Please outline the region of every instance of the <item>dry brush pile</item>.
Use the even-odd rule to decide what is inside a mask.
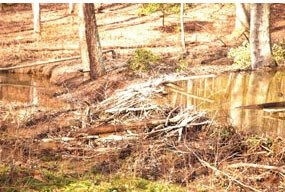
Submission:
[[[170,76],[166,76],[161,78],[130,86],[118,92],[95,106],[90,106],[89,127],[81,130],[88,135],[97,135],[103,133],[114,133],[111,137],[96,140],[112,146],[116,149],[116,155],[112,157],[108,165],[118,164],[114,170],[124,174],[139,176],[149,179],[164,179],[170,182],[186,184],[190,189],[194,186],[204,190],[208,190],[261,191],[281,190],[285,188],[284,176],[285,170],[284,165],[285,161],[284,154],[284,141],[281,137],[273,139],[263,136],[252,135],[238,131],[230,125],[219,125],[207,117],[206,113],[197,111],[193,108],[189,109],[171,106],[166,103],[156,102],[158,98],[163,98],[165,86],[185,78]],[[101,167],[100,162],[96,167]]]
[[[130,85],[126,88],[118,91],[110,97],[96,104],[85,103],[78,109],[70,110],[68,114],[72,120],[72,115],[76,115],[80,122],[75,125],[61,128],[42,134],[35,137],[30,146],[26,148],[26,153],[37,156],[44,161],[51,160],[77,160],[92,166],[92,172],[97,173],[116,173],[130,176],[137,176],[154,180],[162,179],[171,182],[187,185],[190,190],[213,191],[273,191],[283,191],[285,186],[284,178],[285,170],[284,166],[285,160],[284,140],[280,138],[271,139],[263,136],[251,135],[238,131],[230,125],[220,125],[208,118],[206,113],[198,111],[193,107],[185,109],[179,106],[171,106],[161,101],[166,93],[164,87],[170,84],[174,84],[177,79],[186,79],[175,76],[164,76],[164,77]],[[46,143],[53,143],[53,148],[42,148]],[[67,114],[63,115],[67,119]]]

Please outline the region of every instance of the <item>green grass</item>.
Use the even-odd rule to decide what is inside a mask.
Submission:
[[[175,185],[159,182],[154,182],[139,178],[126,178],[114,177],[106,180],[103,179],[101,182],[97,183],[96,181],[92,180],[84,180],[72,183],[68,185],[61,189],[60,190],[60,191],[67,192],[76,191],[81,192],[85,191],[106,192],[171,192],[173,191],[178,192],[182,192],[186,191],[186,189],[182,187]]]
[[[54,191],[59,192],[98,192],[143,192],[141,191],[150,192],[183,192],[187,189],[177,185],[156,181],[151,181],[140,178],[126,177],[122,177],[113,175],[109,176],[96,174],[96,175],[87,172],[83,174],[66,174],[62,171],[56,170],[53,171],[45,169],[39,170],[38,173],[40,173],[40,177],[35,177],[33,170],[24,169],[19,167],[15,167],[5,166],[4,165],[0,167],[0,190],[18,192],[33,191],[50,192]]]

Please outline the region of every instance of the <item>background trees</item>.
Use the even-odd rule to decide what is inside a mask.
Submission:
[[[245,32],[249,32],[250,18],[250,6],[249,4],[241,3],[235,3],[236,16],[235,23],[235,27],[234,31],[236,34],[234,35],[239,36],[241,35]]]
[[[240,37],[243,33],[248,41],[248,43],[244,42],[242,46],[238,47],[237,49],[233,49],[229,52],[229,56],[233,56],[234,60],[238,62],[239,66],[245,67],[245,68],[250,66],[253,69],[264,67],[273,67],[277,66],[275,59],[273,57],[271,41],[270,26],[270,4],[263,4],[259,3],[247,4],[236,3],[236,20],[233,35]],[[280,46],[275,44],[275,48]],[[249,39],[247,35],[249,31]],[[274,50],[276,54],[276,50]]]
[[[40,8],[40,4],[38,3],[34,3],[32,4],[33,14],[34,27],[34,31],[36,34],[40,34],[41,32],[41,21]]]
[[[274,60],[272,56],[271,42],[270,33],[270,4],[253,3],[250,7],[250,11],[251,15],[250,20],[250,45],[251,65],[252,69],[255,69],[261,67],[268,66],[272,67],[276,66],[276,62]]]

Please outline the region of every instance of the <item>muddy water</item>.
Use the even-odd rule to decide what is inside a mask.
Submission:
[[[249,132],[253,132],[261,134],[267,134],[272,135],[285,136],[285,111],[281,107],[281,112],[273,111],[277,108],[267,109],[238,109],[237,107],[241,106],[271,102],[276,102],[285,101],[285,71],[279,71],[275,72],[262,72],[240,73],[234,73],[226,74],[215,77],[177,82],[176,84],[180,87],[182,91],[178,91],[172,88],[167,88],[170,93],[167,98],[171,105],[176,106],[181,105],[185,107],[191,107],[193,104],[199,110],[207,110],[212,118],[222,123],[230,123],[239,129]],[[197,96],[200,98],[192,98]]]
[[[35,111],[33,110],[56,109],[66,107],[66,104],[52,97],[52,93],[56,92],[57,88],[49,83],[48,79],[44,78],[35,77],[30,75],[24,74],[18,74],[0,73],[0,109],[5,110],[12,109],[10,108],[17,109],[22,109],[26,111],[30,110]]]

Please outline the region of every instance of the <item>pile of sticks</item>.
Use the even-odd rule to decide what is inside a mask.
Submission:
[[[152,79],[146,82],[132,85],[124,89],[117,92],[112,96],[105,100],[95,106],[91,107],[91,125],[83,131],[92,135],[132,130],[143,131],[146,137],[162,135],[168,137],[177,136],[180,141],[183,133],[187,132],[187,129],[208,124],[210,122],[205,117],[206,114],[195,110],[195,107],[187,108],[186,109],[179,106],[170,106],[167,102],[163,103],[155,101],[163,98],[165,94],[165,85],[176,81],[178,77],[167,76],[157,79]]]

